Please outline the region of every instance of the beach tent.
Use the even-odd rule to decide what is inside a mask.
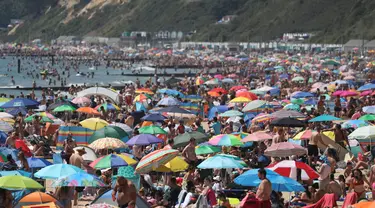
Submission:
[[[54,202],[50,202],[50,203],[39,204],[26,206],[22,206],[22,208],[59,208],[59,206],[57,206]]]
[[[91,205],[98,204],[102,204],[104,203],[117,207],[117,203],[116,202],[112,200],[112,189],[110,189],[97,197],[91,204]],[[137,194],[136,203],[136,207],[139,208],[150,208],[150,205],[143,199]]]
[[[14,208],[19,208],[24,207],[28,205],[36,205],[46,203],[55,203],[59,201],[53,196],[49,194],[37,191],[36,192],[32,192],[25,195],[20,198],[15,204]]]
[[[113,101],[113,102],[118,103],[119,101],[119,94],[116,92],[106,88],[100,87],[92,87],[81,91],[77,93],[77,97],[89,97],[93,95],[98,95],[102,96],[107,97]]]
[[[87,146],[77,146],[79,147],[75,147],[74,149],[76,153],[77,149],[79,149],[84,148],[86,152],[87,153],[82,156],[85,161],[93,161],[97,159],[98,158],[94,150],[91,148]]]
[[[77,144],[77,145],[82,146],[87,146],[89,138],[90,138],[94,131],[83,127],[75,126],[60,126],[58,140],[56,148],[58,149],[62,149],[64,140],[66,139],[69,133],[71,133]]]

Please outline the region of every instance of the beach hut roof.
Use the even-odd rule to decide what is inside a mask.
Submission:
[[[349,40],[345,45],[344,43],[344,47],[359,47],[363,45],[361,44],[366,44],[368,41],[369,40],[357,39],[353,39]]]

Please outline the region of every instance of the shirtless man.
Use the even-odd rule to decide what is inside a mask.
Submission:
[[[312,133],[311,137],[308,144],[308,157],[309,165],[312,166],[312,163],[315,162],[316,162],[316,160],[319,155],[318,143],[320,142],[321,143],[325,146],[328,146],[323,142],[321,132],[321,128],[319,125],[316,130],[318,131]]]
[[[15,140],[19,139],[18,138],[18,134],[17,132],[13,132],[6,140],[5,144],[10,147],[15,148]]]
[[[278,134],[274,136],[272,140],[272,144],[281,143],[281,142],[285,142],[286,140],[283,128],[282,127],[278,129],[277,133]]]
[[[336,180],[335,182],[334,174],[331,174],[330,177],[330,181],[326,189],[328,193],[334,193],[335,195],[335,199],[337,200],[341,197],[342,193],[342,189],[340,185]]]
[[[371,165],[371,170],[369,180],[369,182],[371,186],[370,188],[372,188],[372,198],[375,199],[375,165],[373,165],[372,167]]]
[[[129,202],[134,201],[136,201],[136,189],[134,185],[130,181],[125,178],[121,176],[120,175],[117,179],[116,184],[113,190],[112,195],[112,200],[115,201],[116,199],[116,194],[117,196],[117,202],[119,207],[122,208],[127,208],[129,204]]]
[[[324,131],[334,131],[335,137],[335,142],[341,146],[346,149],[346,144],[345,146],[344,141],[349,145],[348,137],[347,136],[345,131],[343,130],[342,129],[340,124],[336,124],[334,128],[328,129]],[[351,151],[350,145],[349,148]]]
[[[197,157],[195,152],[195,148],[196,144],[195,138],[191,138],[189,144],[184,148],[182,152],[182,156],[183,156],[186,162],[192,165],[196,165],[195,164],[197,160]]]
[[[258,172],[258,176],[261,181],[261,182],[256,193],[256,198],[259,202],[259,207],[262,208],[271,208],[270,195],[271,197],[272,189],[272,185],[270,181],[266,178],[266,171],[263,169],[259,169]]]

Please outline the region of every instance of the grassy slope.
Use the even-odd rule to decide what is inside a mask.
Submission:
[[[64,9],[55,6],[46,14],[40,11],[45,11],[46,6],[57,0],[18,0],[9,6],[9,0],[1,0],[0,9],[6,1],[11,11],[16,11],[7,17],[14,18],[21,14],[28,14],[25,26],[19,29],[16,35],[11,38],[23,41],[34,38],[55,38],[61,35],[87,35],[119,36],[124,30],[131,31],[137,30],[152,31],[166,30],[197,31],[192,39],[204,41],[257,41],[278,38],[285,32],[315,32],[317,36],[314,41],[336,42],[341,43],[353,38],[362,38],[371,39],[375,38],[375,24],[373,20],[375,16],[375,1],[367,0],[243,0],[204,0],[189,3],[185,0],[133,0],[128,4],[106,6],[102,9],[95,10],[95,14],[89,21],[87,16],[78,17],[66,25],[59,23],[66,17],[67,13]],[[219,25],[213,24],[223,16],[235,13],[239,17],[229,25]],[[76,5],[75,10],[79,11],[86,3],[82,0],[82,4]],[[39,6],[31,5],[30,2],[40,2]],[[0,20],[6,15],[0,12]],[[19,11],[15,8],[28,8]]]

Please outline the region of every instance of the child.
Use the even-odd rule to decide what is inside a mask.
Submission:
[[[343,195],[343,197],[346,197],[346,190],[345,179],[344,175],[339,175],[338,180],[339,180],[339,184],[341,187]]]

